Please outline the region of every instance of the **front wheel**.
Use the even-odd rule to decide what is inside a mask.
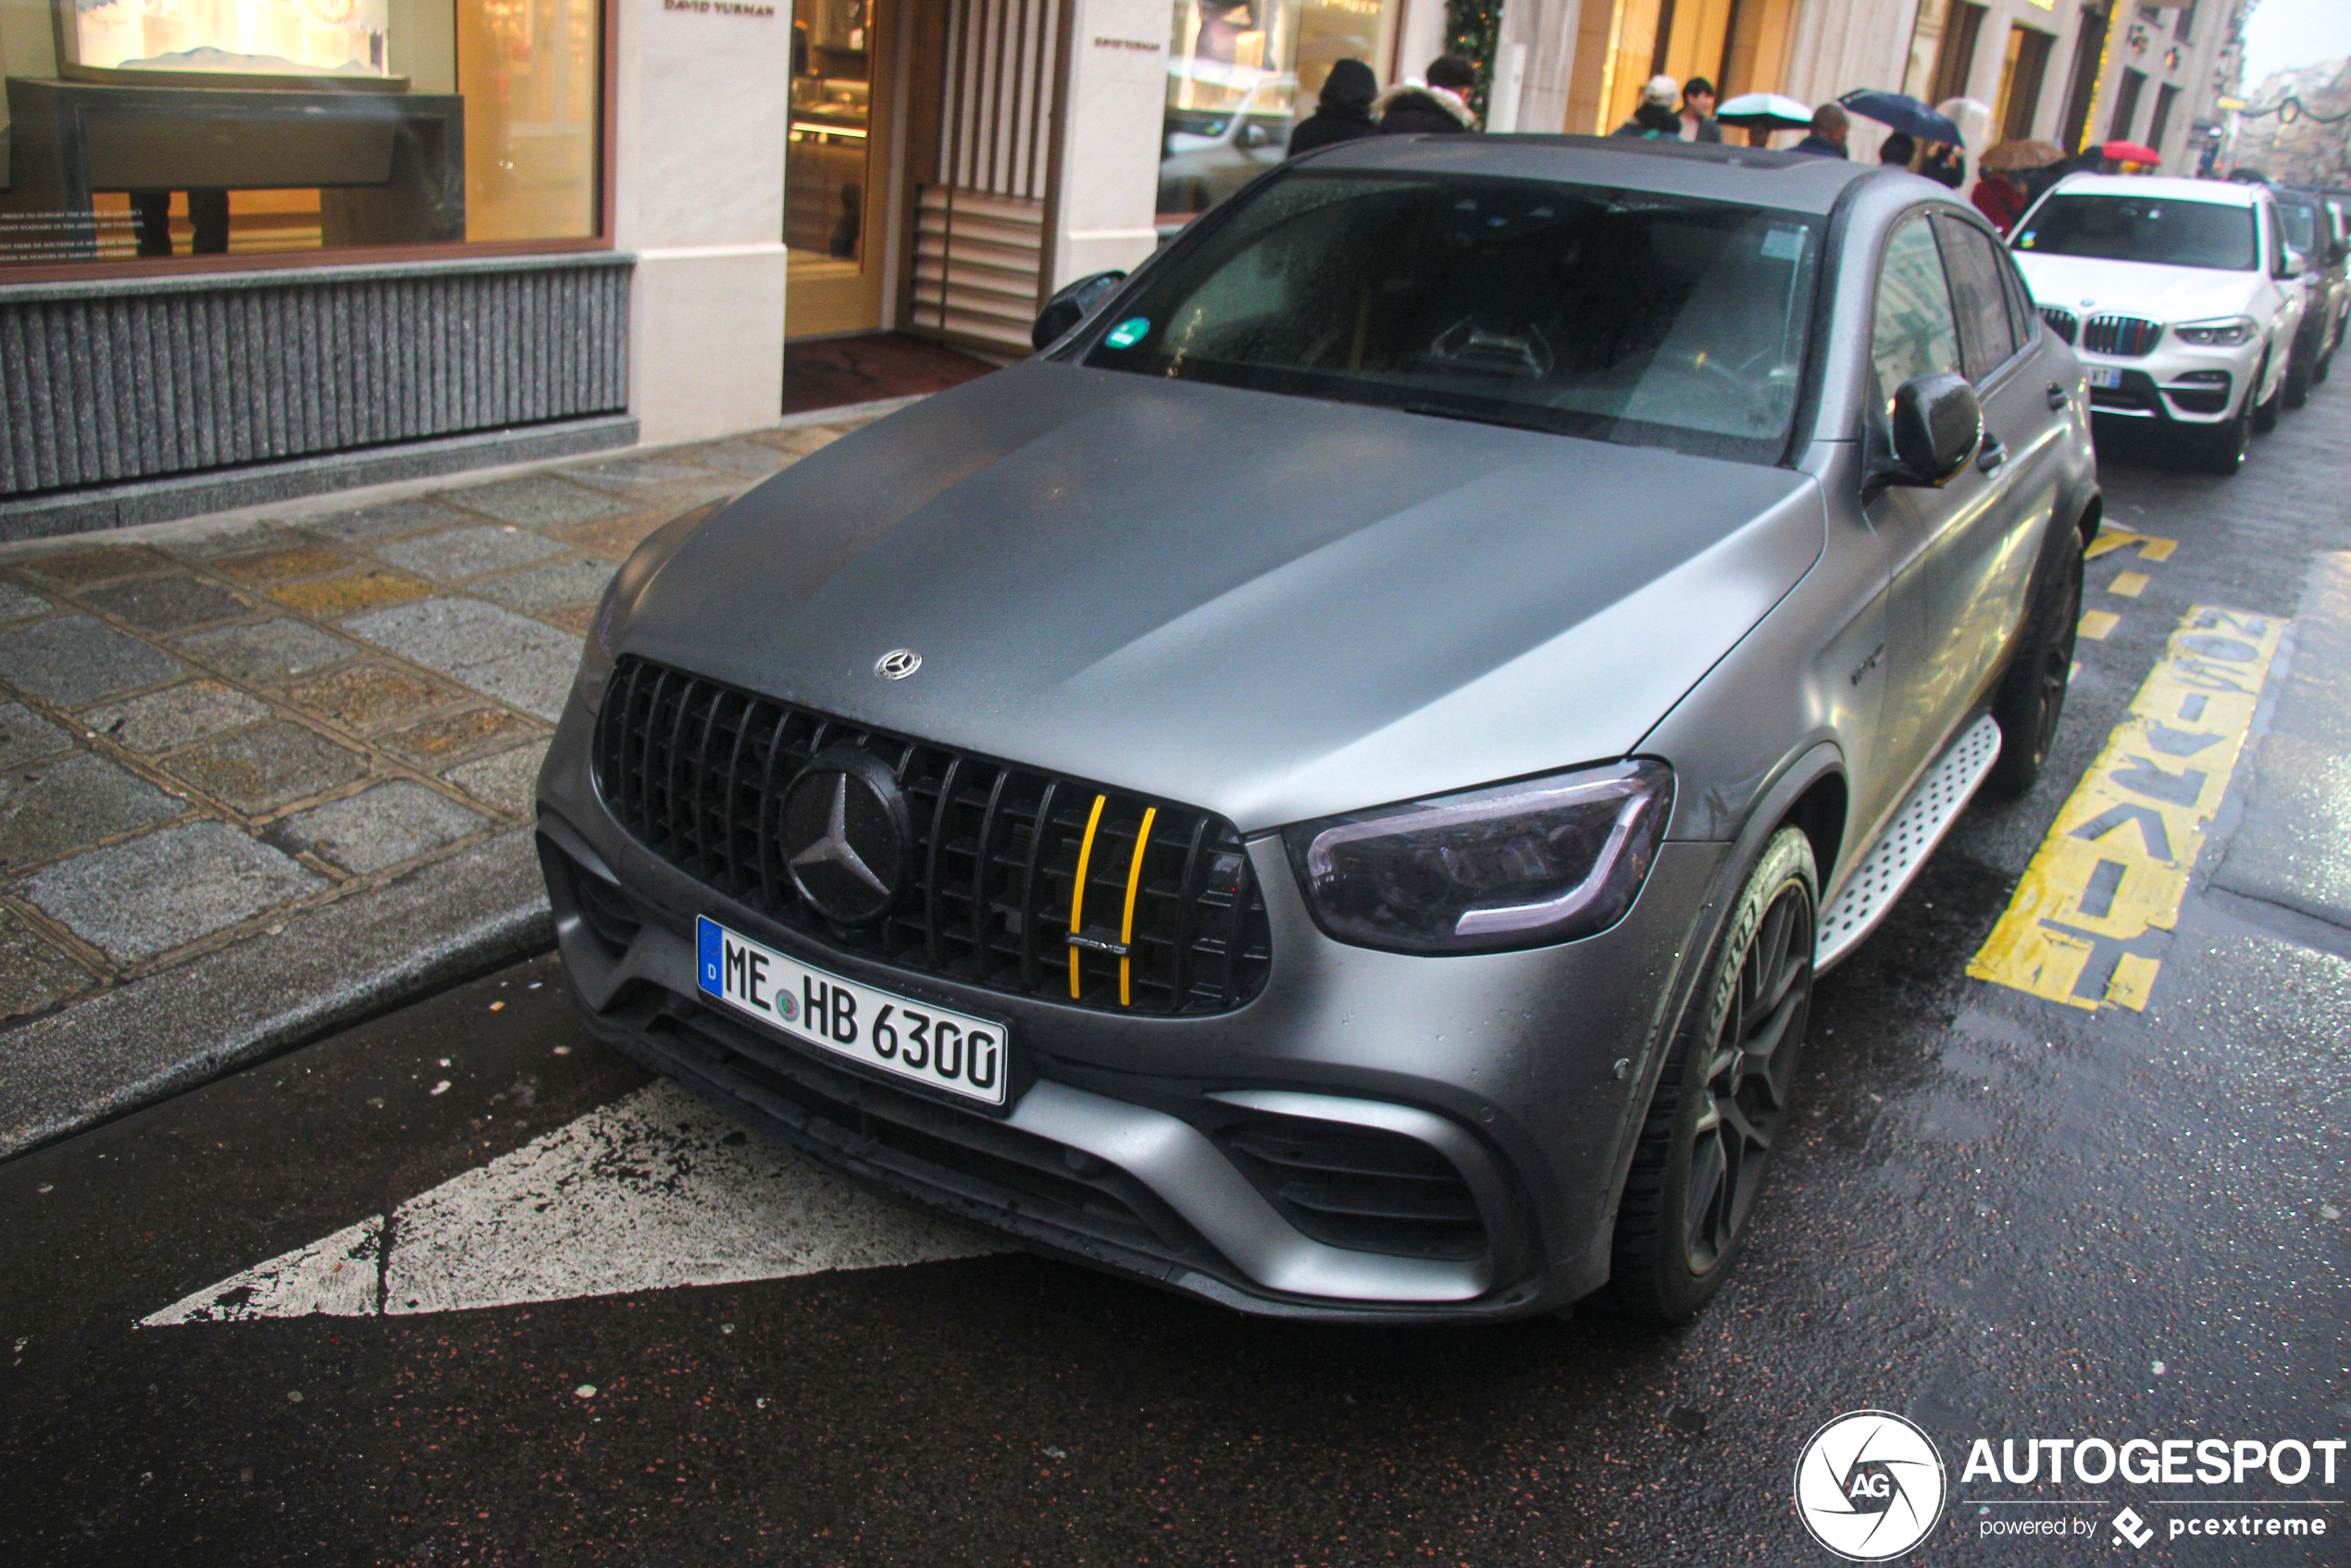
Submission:
[[[2253,412],[2248,405],[2222,423],[2196,432],[2194,452],[2198,467],[2207,472],[2221,477],[2233,477],[2241,470],[2248,451]],[[2247,392],[2248,404],[2252,394]]]
[[[2280,387],[2265,401],[2256,404],[2251,410],[2252,429],[2258,433],[2267,433],[2274,429],[2279,418],[2281,403],[2283,397],[2285,378],[2282,376]],[[2262,384],[2266,379],[2269,361],[2266,355],[2248,392],[2248,400],[2258,396]]]
[[[2068,689],[2080,615],[2084,576],[2083,559],[2078,539],[2070,541],[2060,564],[2036,596],[2029,624],[2006,673],[1991,711],[2001,730],[2001,750],[1985,781],[1990,793],[2006,798],[2021,797],[2034,786],[2048,755]]]
[[[1616,1223],[1608,1300],[1626,1315],[1663,1325],[1686,1322],[1719,1290],[1745,1236],[1787,1106],[1810,1012],[1816,926],[1817,875],[1810,841],[1800,828],[1777,830],[1742,886],[1657,1084],[1635,1153]]]

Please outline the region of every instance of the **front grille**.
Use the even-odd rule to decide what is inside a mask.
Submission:
[[[1265,903],[1238,831],[1214,815],[868,729],[633,657],[621,662],[605,694],[593,752],[596,780],[608,811],[641,844],[678,869],[825,946],[907,969],[1003,991],[1107,1009],[1165,1014],[1215,1013],[1240,1005],[1261,990],[1271,962]],[[781,800],[797,769],[819,750],[849,743],[889,765],[908,802],[914,828],[908,885],[884,917],[865,926],[840,926],[807,907],[787,873],[780,832]],[[1078,946],[1069,941],[1081,851],[1086,867]],[[1136,841],[1148,819],[1148,844],[1138,858]]]
[[[2079,330],[2079,320],[2073,313],[2056,307],[2043,307],[2041,313],[2048,328],[2069,344],[2076,342]]]
[[[2152,351],[2162,334],[2162,325],[2158,322],[2127,316],[2102,315],[2091,317],[2084,326],[2081,345],[2092,352],[2125,357],[2143,355]]]
[[[1445,1260],[1474,1260],[1487,1251],[1487,1237],[1472,1190],[1455,1167],[1437,1151],[1415,1139],[1387,1130],[1296,1118],[1264,1116],[1218,1128],[1216,1136],[1239,1166],[1301,1233],[1329,1245],[1352,1250]]]

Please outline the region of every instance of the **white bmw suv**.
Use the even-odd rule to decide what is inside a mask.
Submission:
[[[2062,180],[2016,223],[2010,245],[2047,323],[2071,343],[2087,371],[2094,414],[2167,425],[2192,440],[2198,458],[2213,472],[2233,474],[2242,464],[2250,431],[2273,426],[2305,305],[2304,259],[2288,247],[2270,192],[2256,185],[2154,177],[2077,175]]]

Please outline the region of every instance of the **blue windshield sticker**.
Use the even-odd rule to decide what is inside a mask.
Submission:
[[[1800,259],[1804,250],[1806,230],[1800,226],[1773,225],[1767,231],[1760,245],[1761,255],[1766,258],[1781,260]]]
[[[1138,342],[1148,334],[1151,325],[1147,317],[1134,317],[1118,324],[1106,335],[1106,344],[1114,349],[1126,349]]]
[[[2028,249],[2033,247],[2038,230],[2027,230],[2017,238],[2016,244],[2018,248]]]

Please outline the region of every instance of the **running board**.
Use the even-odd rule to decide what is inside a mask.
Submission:
[[[1865,938],[1898,898],[1966,804],[1998,756],[2002,732],[1988,713],[1966,731],[1922,778],[1868,856],[1853,873],[1820,919],[1816,940],[1815,972],[1825,971]]]

